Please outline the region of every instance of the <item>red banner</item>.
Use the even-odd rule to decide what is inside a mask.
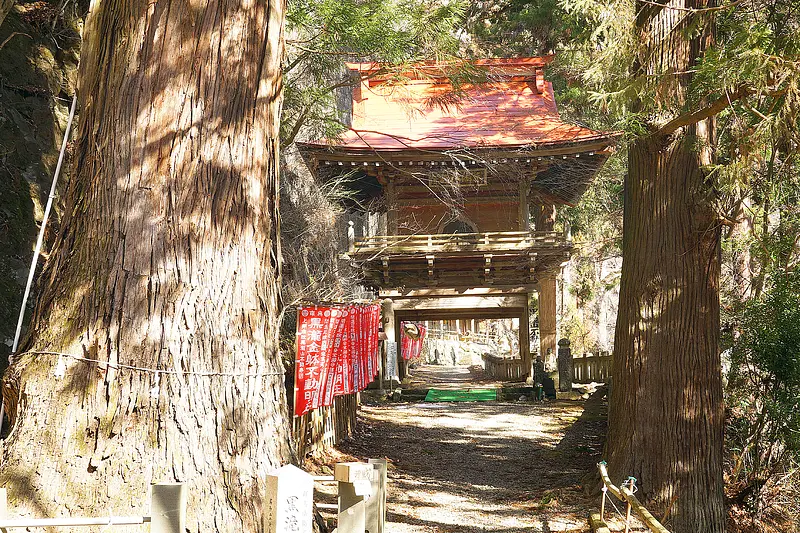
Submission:
[[[401,325],[402,331],[401,352],[403,359],[407,361],[416,358],[420,356],[424,340],[426,333],[426,329],[424,325],[417,323],[409,323],[403,322]],[[405,326],[407,324],[414,324],[419,332],[416,338],[409,336]]]
[[[380,304],[363,305],[355,304],[338,306],[311,306],[298,309],[297,330],[297,352],[295,372],[294,412],[297,417],[317,407],[332,405],[334,397],[363,390],[378,373],[378,331],[380,323]]]

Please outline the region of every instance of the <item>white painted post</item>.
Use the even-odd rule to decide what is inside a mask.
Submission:
[[[7,488],[0,488],[0,520],[8,519],[7,496]]]
[[[188,492],[185,485],[180,483],[164,483],[151,485],[151,525],[150,532],[155,533],[184,533],[186,528],[186,512]]]
[[[264,530],[268,533],[311,533],[313,528],[313,476],[293,465],[286,465],[270,473],[267,478],[266,508],[264,514]]]
[[[371,495],[372,487],[372,480],[374,465],[365,463],[351,462],[349,463],[339,463],[335,465],[334,477],[338,482],[338,516],[337,533],[366,533],[366,506],[365,499]]]
[[[371,459],[367,462],[373,465],[372,494],[366,501],[366,530],[370,533],[384,533],[386,516],[386,507],[387,463],[386,459]]]

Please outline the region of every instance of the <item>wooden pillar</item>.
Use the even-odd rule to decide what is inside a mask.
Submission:
[[[386,189],[387,215],[387,229],[389,235],[398,235],[398,223],[397,200],[397,187],[393,180],[389,180]]]
[[[518,213],[519,231],[530,231],[530,214],[529,201],[530,179],[529,177],[524,177],[520,179],[519,186],[519,208]]]
[[[387,495],[386,491],[387,481],[387,459],[376,459],[370,458],[368,463],[373,465],[372,494],[366,501],[366,530],[372,533],[384,533],[386,517],[386,505]]]
[[[540,342],[540,353],[545,364],[548,369],[556,369],[557,345],[557,333],[556,310],[557,295],[555,274],[540,278],[539,285],[538,312],[539,320]]]
[[[556,271],[549,271],[539,273],[539,307],[538,311],[540,335],[540,354],[545,364],[547,369],[556,369],[557,347],[557,292]],[[553,231],[556,215],[555,205],[546,201],[541,201],[536,207],[536,231]],[[558,379],[556,374],[555,385],[558,389]]]
[[[397,358],[398,376],[401,381],[407,376],[407,366],[403,357],[402,350],[402,334],[403,336],[402,320],[398,319],[396,313],[393,318],[394,330],[394,338],[397,345]]]
[[[522,361],[522,366],[526,375],[526,381],[532,377],[531,370],[530,336],[530,314],[527,300],[523,312],[519,319],[519,342],[520,354]]]
[[[348,240],[348,251],[352,253],[355,249],[355,232],[354,223],[351,219],[348,222],[347,236]]]

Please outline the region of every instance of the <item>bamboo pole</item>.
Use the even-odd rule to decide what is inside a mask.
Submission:
[[[611,482],[607,472],[607,468],[605,463],[599,463],[598,467],[602,481],[610,492],[621,501],[627,502],[628,506],[628,516],[632,510],[652,533],[670,533],[641,503],[631,490],[624,486],[620,488],[615,485]],[[626,523],[626,532],[628,528]]]

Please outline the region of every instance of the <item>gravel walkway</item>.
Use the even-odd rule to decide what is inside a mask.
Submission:
[[[387,533],[448,532],[456,533],[477,532],[570,532],[587,531],[586,518],[589,509],[598,507],[597,498],[586,499],[581,482],[599,459],[605,427],[605,404],[598,394],[586,402],[562,402],[415,403],[363,406],[361,423],[353,440],[343,446],[341,451],[357,458],[386,457],[389,461],[389,511]]]

